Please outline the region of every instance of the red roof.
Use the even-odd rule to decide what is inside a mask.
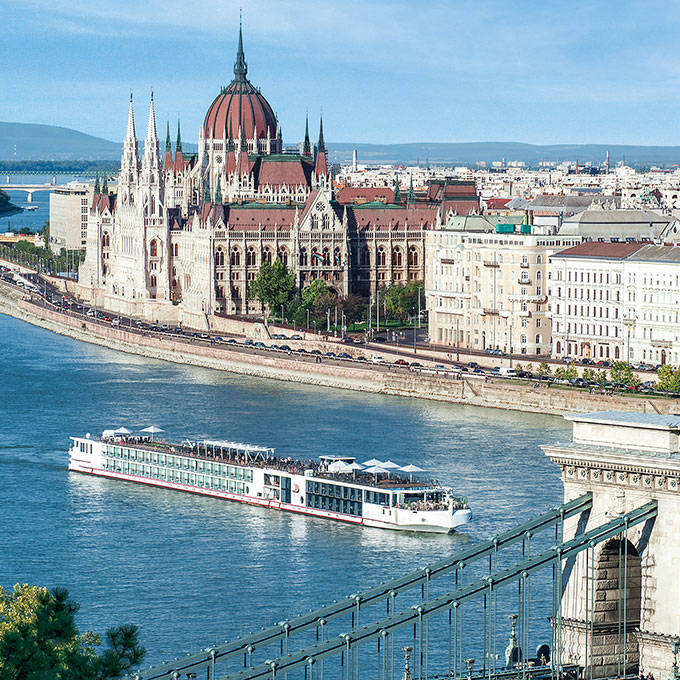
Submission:
[[[494,209],[496,210],[505,208],[510,201],[510,198],[499,198],[493,197],[486,200],[486,207],[489,209]]]
[[[342,186],[336,193],[336,199],[340,204],[353,203],[360,201],[367,201],[371,202],[380,200],[391,201],[393,197],[394,190],[388,187],[364,187]]]
[[[433,228],[436,220],[438,206],[432,206],[423,207],[415,206],[397,207],[393,206],[377,207],[365,207],[357,206],[348,206],[348,218],[351,224],[359,230],[368,229],[379,231],[401,230],[406,229]]]
[[[594,241],[590,242],[585,242],[558,252],[550,257],[569,257],[592,258],[623,259],[631,255],[644,246],[646,244],[635,242],[607,242]]]
[[[279,187],[283,185],[295,187],[299,185],[306,186],[310,185],[311,162],[297,158],[294,160],[278,160],[276,157],[272,158],[264,156],[259,159],[257,179],[258,186],[262,187],[266,185]]]
[[[252,139],[256,130],[258,139],[272,138],[276,135],[277,127],[276,117],[271,107],[265,98],[247,79],[241,80],[235,79],[212,103],[206,115],[203,130],[206,139],[239,139],[239,134],[245,134],[246,138]]]

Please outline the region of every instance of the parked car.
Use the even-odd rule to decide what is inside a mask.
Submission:
[[[344,359],[351,359],[352,357],[348,353],[342,352],[337,354],[337,358]]]
[[[247,346],[254,346],[255,343],[254,342],[252,339],[246,339],[244,344]]]
[[[267,346],[262,342],[259,341],[254,343],[254,346],[261,349],[267,349]]]
[[[415,368],[422,368],[422,364],[418,362],[411,362],[410,365],[410,367]]]
[[[467,363],[468,367],[471,368],[476,369],[474,368],[479,368],[479,364],[476,362],[472,361]]]
[[[394,363],[399,366],[408,366],[408,361],[407,363],[404,359],[398,358]]]
[[[385,362],[384,358],[378,355],[372,355],[371,358],[371,362],[375,364],[384,364]]]
[[[226,343],[231,344],[238,344],[238,342],[237,340],[233,338],[230,338],[226,340]]]
[[[325,356],[329,358],[336,358],[336,354],[334,352],[330,351],[325,353]]]
[[[280,348],[283,351],[287,351],[289,352],[293,350],[290,347],[290,346],[283,344],[285,345],[281,345]]]
[[[362,355],[358,356],[356,358],[357,361],[363,361],[363,362],[367,361],[366,357]]]
[[[290,336],[290,339],[293,340],[302,340],[303,338],[301,335],[297,334]]]
[[[440,364],[436,364],[433,368],[437,371],[446,371],[450,369],[445,366]]]

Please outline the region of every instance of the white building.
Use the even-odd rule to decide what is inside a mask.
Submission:
[[[86,183],[71,182],[64,188],[56,189],[50,193],[49,205],[50,215],[50,249],[58,255],[61,249],[74,250],[84,249],[86,245],[88,216],[93,192],[92,186]]]
[[[680,312],[678,308],[680,284],[680,247],[635,243],[588,242],[555,254],[551,259],[550,287],[553,341],[553,356],[558,357],[567,356],[579,359],[639,362],[655,364],[680,363]]]

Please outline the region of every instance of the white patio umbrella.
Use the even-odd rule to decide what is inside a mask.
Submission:
[[[385,468],[381,466],[375,465],[373,465],[373,466],[365,468],[364,472],[378,474],[387,474],[389,471]]]
[[[369,460],[364,462],[363,465],[367,467],[376,466],[381,466],[383,462],[377,459],[373,458]]]
[[[399,469],[400,467],[399,465],[389,460],[382,463],[380,463],[380,466],[386,469]]]
[[[141,432],[151,433],[152,437],[152,442],[153,440],[153,435],[164,432],[164,430],[153,425],[150,426],[141,430]]]
[[[358,470],[363,470],[365,466],[355,461],[354,461],[348,465],[353,470],[357,471]]]
[[[351,466],[343,461],[335,461],[328,466],[329,472],[333,472],[342,473],[350,472],[354,469]]]
[[[402,467],[401,466],[400,471],[404,472],[409,473],[410,482],[412,481],[413,473],[424,472],[425,470],[416,465],[412,464],[407,465]]]
[[[114,434],[131,434],[131,431],[124,427],[120,427],[114,430]]]

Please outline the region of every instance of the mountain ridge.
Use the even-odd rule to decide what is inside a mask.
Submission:
[[[680,163],[680,146],[627,145],[615,144],[563,144],[539,145],[521,142],[418,142],[393,144],[337,142],[327,143],[331,162],[351,162],[353,149],[357,148],[360,164],[410,164],[427,162],[438,165],[464,165],[482,161],[488,164],[494,161],[521,161],[534,166],[541,161],[553,162],[572,161],[598,164],[604,162],[606,152],[609,151],[611,165],[623,159],[631,165],[674,165]],[[114,142],[66,127],[28,123],[0,122],[0,161],[63,160],[120,160],[122,142]],[[197,145],[184,142],[185,151],[196,151]]]

